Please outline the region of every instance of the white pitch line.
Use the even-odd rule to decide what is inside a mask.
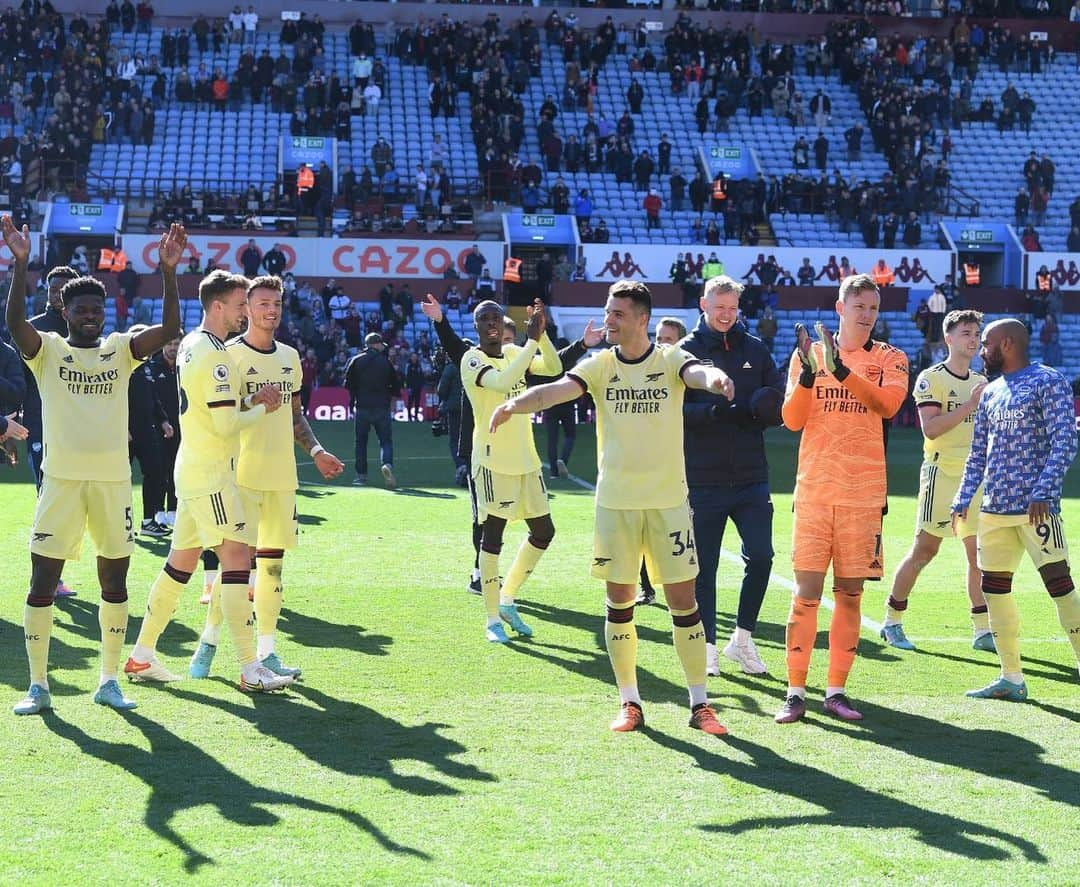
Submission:
[[[794,593],[795,586],[792,580],[776,573],[770,573],[770,582],[777,584]],[[879,635],[883,626],[879,623],[864,615],[861,619],[861,625],[875,636]],[[595,490],[595,486],[581,478],[569,473],[568,478],[574,483],[586,489]],[[742,563],[740,556],[726,549],[721,549],[720,554],[726,559],[733,562]],[[821,602],[827,609],[833,610],[835,605],[831,598],[823,595]]]

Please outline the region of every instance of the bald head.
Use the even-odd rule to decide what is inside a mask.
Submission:
[[[1014,318],[1005,318],[991,323],[984,329],[981,355],[984,362],[984,369],[990,374],[1014,372],[1028,365],[1029,334],[1025,324]]]
[[[1012,340],[1015,347],[1027,354],[1030,336],[1026,327],[1021,321],[1014,318],[1005,318],[993,322],[985,328],[988,335],[994,331],[1000,331],[1001,338],[1008,338]]]

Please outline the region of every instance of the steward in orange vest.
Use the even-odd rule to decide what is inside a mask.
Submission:
[[[895,280],[895,275],[883,259],[879,259],[878,263],[876,264],[871,273],[871,278],[878,287],[891,286]]]
[[[511,283],[521,283],[521,278],[520,269],[522,264],[522,260],[511,257],[506,259],[504,266],[504,281]]]
[[[980,266],[976,263],[964,263],[963,267],[964,269],[965,285],[973,287],[980,285]]]

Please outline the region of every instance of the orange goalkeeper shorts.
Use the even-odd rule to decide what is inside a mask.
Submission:
[[[826,573],[831,562],[834,577],[848,579],[879,579],[883,576],[884,564],[882,545],[882,509],[795,503],[794,510],[792,556],[793,570]]]

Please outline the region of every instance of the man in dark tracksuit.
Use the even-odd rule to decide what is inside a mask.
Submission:
[[[166,526],[171,526],[174,519],[177,503],[175,492],[174,469],[180,439],[179,424],[179,395],[175,360],[179,343],[179,339],[165,345],[162,351],[151,358],[147,365],[154,387],[156,399],[163,409],[168,422],[174,431],[173,435],[162,439],[163,484],[162,501],[155,505],[162,513],[154,512],[155,521]]]
[[[482,593],[479,570],[479,554],[482,537],[482,526],[477,519],[476,495],[472,480],[471,460],[474,419],[471,404],[462,387],[461,398],[462,402],[458,454],[468,468],[467,473],[473,512],[472,535],[475,559],[468,591],[478,595]],[[426,317],[433,322],[437,335],[450,363],[460,368],[460,361],[472,344],[458,336],[444,315],[438,301],[428,292],[421,303],[421,308]],[[558,351],[564,372],[578,362],[591,347],[596,347],[602,338],[602,333],[593,331],[591,320],[582,338]],[[535,384],[552,380],[545,378],[527,376],[527,384]],[[549,466],[553,474],[555,466]]]
[[[41,465],[43,458],[41,402],[36,381],[28,368],[24,367],[26,383],[26,394],[23,407],[23,424],[29,431],[27,442],[28,460],[37,488],[41,485]],[[30,324],[39,332],[55,332],[66,339],[68,333],[67,323],[62,314],[63,306],[59,294],[65,283],[79,276],[75,270],[66,266],[57,266],[49,272],[46,279],[48,287],[48,303],[44,312],[30,319]]]
[[[684,452],[699,564],[695,591],[706,635],[708,674],[719,675],[719,658],[716,643],[716,575],[724,530],[730,517],[742,540],[742,555],[745,566],[738,607],[737,628],[723,652],[750,675],[767,672],[751,639],[769,580],[773,557],[771,503],[764,443],[764,429],[780,425],[784,383],[768,349],[737,318],[742,285],[723,275],[708,280],[700,304],[703,313],[692,333],[679,344],[684,350],[723,369],[734,381],[735,397],[731,402],[708,392],[688,388],[684,404]]]
[[[346,386],[350,394],[350,406],[355,409],[355,426],[356,440],[354,485],[362,486],[367,484],[367,447],[370,430],[374,428],[379,439],[381,470],[387,487],[392,490],[396,485],[393,468],[392,424],[391,407],[394,399],[400,392],[402,385],[399,375],[384,353],[386,347],[380,334],[370,332],[365,338],[365,349],[349,361],[345,373]]]
[[[157,398],[151,366],[144,365],[132,373],[129,382],[128,400],[129,410],[129,456],[138,460],[142,476],[142,518],[139,535],[159,538],[168,534],[168,527],[157,524],[156,515],[165,496],[165,473],[163,453],[164,438],[174,436],[175,430],[169,421],[163,406]]]
[[[26,392],[26,382],[23,363],[15,349],[0,339],[0,418],[18,412],[23,402]],[[15,447],[15,437],[6,443],[7,455],[0,451],[0,465],[9,460],[13,465],[17,460],[17,451]]]

